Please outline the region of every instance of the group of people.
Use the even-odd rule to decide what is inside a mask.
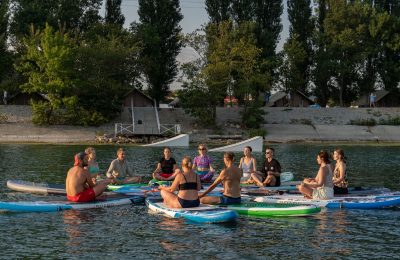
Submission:
[[[87,202],[92,201],[106,190],[109,184],[120,184],[140,182],[141,178],[132,174],[134,173],[125,159],[126,152],[124,148],[119,148],[117,151],[117,158],[112,161],[106,173],[106,178],[102,180],[98,163],[96,160],[96,152],[94,148],[90,147],[79,153],[74,156],[74,166],[68,170],[66,181],[67,200],[75,202]]]
[[[246,146],[243,151],[244,155],[240,160],[237,167],[234,162],[234,153],[225,151],[223,159],[225,167],[213,182],[215,171],[212,165],[212,160],[207,154],[207,146],[201,143],[198,147],[198,155],[193,159],[188,156],[183,157],[180,170],[169,148],[165,147],[163,151],[163,156],[157,164],[156,168],[152,175],[155,180],[172,181],[171,186],[167,187],[162,186],[158,187],[165,204],[171,207],[178,208],[197,207],[200,203],[209,204],[237,204],[241,202],[240,183],[253,183],[261,187],[270,186],[281,186],[281,164],[274,158],[275,154],[274,148],[268,147],[265,151],[265,159],[261,167],[257,171],[257,163],[250,146]],[[133,171],[125,159],[126,151],[122,148],[118,149],[116,159],[112,161],[107,171],[105,180],[99,180],[100,172],[96,157],[96,152],[94,148],[90,147],[83,152],[76,154],[74,158],[74,165],[68,172],[66,182],[67,199],[71,201],[80,202],[92,201],[104,191],[110,183],[120,184],[140,182],[141,178],[133,175]],[[320,151],[317,156],[317,162],[320,167],[315,178],[305,178],[303,182],[296,187],[306,197],[312,199],[330,199],[336,194],[347,194],[346,160],[343,150],[337,148],[332,155],[336,163],[335,167],[331,167],[328,151]],[[223,183],[223,192],[221,196],[207,196],[219,183]],[[212,184],[202,193],[198,193],[205,181]]]

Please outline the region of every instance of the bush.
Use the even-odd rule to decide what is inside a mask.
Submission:
[[[386,120],[382,119],[380,119],[379,124],[384,125],[400,125],[400,117],[393,117],[395,118],[390,117]]]
[[[264,137],[267,133],[268,132],[264,129],[258,128],[260,129],[250,129],[249,132],[249,137],[251,138],[256,136],[260,136]]]
[[[260,124],[264,124],[264,118],[265,112],[261,109],[261,105],[260,102],[255,102],[250,105],[250,106],[246,108],[241,112],[242,120],[243,125],[245,128],[256,129],[260,128]]]

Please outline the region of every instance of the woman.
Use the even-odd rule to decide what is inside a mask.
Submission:
[[[212,163],[212,159],[207,155],[207,148],[204,144],[200,144],[198,147],[199,156],[196,156],[193,161],[193,169],[195,169],[197,174],[201,176],[200,177],[201,182],[211,182],[212,179],[215,171],[214,170],[211,164]]]
[[[166,181],[173,180],[178,173],[177,170],[177,165],[175,159],[171,157],[171,150],[169,147],[165,147],[163,151],[164,156],[160,160],[155,171],[153,173],[153,178],[157,180]]]
[[[333,172],[333,174],[334,194],[348,194],[348,186],[346,170],[346,158],[345,158],[343,150],[337,148],[334,152],[333,157],[336,162],[335,168]]]
[[[90,174],[93,182],[96,183],[97,178],[99,177],[100,171],[98,163],[96,159],[96,151],[93,147],[89,147],[85,149],[85,152],[88,156],[88,164],[85,168]]]
[[[192,160],[189,156],[185,156],[182,161],[182,172],[178,173],[170,187],[159,186],[160,191],[165,204],[169,207],[174,208],[181,208],[198,207],[200,203],[198,192],[201,188],[201,184],[199,176],[192,170]],[[173,191],[179,190],[177,196]]]
[[[239,164],[239,169],[240,167],[243,171],[243,176],[241,180],[242,182],[247,183],[249,184],[254,182],[251,178],[251,174],[256,171],[256,160],[252,155],[252,149],[250,146],[246,146],[244,149],[243,154],[244,152],[244,157],[241,158]]]
[[[330,165],[329,156],[328,152],[324,151],[320,151],[317,157],[317,161],[320,166],[319,170],[315,178],[306,178],[301,184],[297,186],[298,190],[307,198],[324,200],[333,198],[333,184],[332,180],[333,176],[332,170]]]

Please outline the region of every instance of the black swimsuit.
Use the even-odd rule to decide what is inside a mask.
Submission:
[[[182,208],[198,207],[200,203],[200,201],[199,199],[193,200],[189,200],[183,199],[178,196],[178,200],[181,205]],[[181,184],[179,184],[179,190],[196,190],[197,192],[197,175],[196,178],[196,182],[187,182],[187,180],[184,174],[182,174],[185,180],[185,183]]]

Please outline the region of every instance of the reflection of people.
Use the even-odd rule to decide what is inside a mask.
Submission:
[[[110,182],[108,179],[94,184],[90,175],[88,171],[82,168],[87,165],[88,156],[83,152],[80,153],[76,154],[74,158],[75,162],[73,167],[69,169],[66,180],[66,184],[67,200],[75,202],[87,202],[92,201],[98,196],[106,190],[107,186]]]
[[[93,147],[89,147],[85,149],[85,153],[88,155],[88,163],[87,167],[85,167],[89,172],[91,176],[94,183],[96,183],[96,180],[99,175],[100,171],[98,163],[96,159],[96,151]]]
[[[376,107],[375,101],[376,103],[376,97],[375,93],[372,92],[372,94],[371,92],[369,97],[370,103],[370,107]]]
[[[163,151],[164,156],[163,156],[157,165],[156,169],[153,173],[153,178],[157,180],[158,180],[166,181],[173,180],[178,173],[177,169],[177,165],[175,159],[171,157],[171,150],[169,147],[165,147]]]
[[[234,165],[234,154],[231,152],[224,152],[224,163],[226,167],[220,174],[216,180],[209,187],[204,193],[199,196],[201,199],[201,203],[208,204],[221,204],[225,205],[236,204],[240,204],[241,202],[240,185],[240,181],[243,173],[241,169]],[[210,192],[222,182],[224,189],[222,196],[205,196]]]
[[[181,208],[198,207],[200,203],[198,195],[198,191],[201,187],[200,177],[193,171],[192,166],[192,160],[189,156],[185,156],[182,161],[182,173],[176,175],[175,179],[170,187],[158,186],[161,191],[161,195],[164,200],[164,202],[168,207],[177,208]],[[175,190],[179,190],[178,195],[174,194]]]
[[[203,182],[211,182],[213,176],[215,171],[214,170],[211,164],[212,163],[212,159],[206,154],[207,152],[207,148],[204,144],[200,144],[198,147],[199,156],[196,156],[193,161],[193,169],[196,169],[196,173],[200,176],[200,180]]]
[[[333,190],[333,180],[332,182],[333,175],[332,170],[330,165],[329,156],[328,152],[324,151],[319,152],[317,157],[317,161],[320,166],[319,170],[315,178],[306,178],[301,184],[297,186],[298,190],[307,198],[314,199],[330,199],[334,197]]]
[[[346,158],[345,158],[343,150],[339,149],[334,150],[333,158],[336,162],[336,164],[333,173],[334,194],[348,194],[348,186],[346,170]]]
[[[239,164],[239,169],[240,167],[243,171],[243,176],[241,181],[248,182],[252,182],[251,178],[251,174],[256,171],[256,159],[252,156],[251,151],[252,153],[252,149],[250,146],[246,146],[244,149],[244,157],[241,158]]]
[[[117,159],[116,159],[112,161],[106,174],[108,178],[113,178],[115,183],[122,184],[140,182],[141,178],[137,176],[133,176],[133,173],[127,162],[125,158],[126,154],[126,152],[124,148],[119,148],[117,151]]]
[[[280,178],[281,170],[281,166],[279,162],[274,158],[274,149],[272,148],[267,148],[265,154],[266,159],[265,160],[262,169],[251,174],[252,179],[255,181],[258,186],[280,186],[281,184]]]

